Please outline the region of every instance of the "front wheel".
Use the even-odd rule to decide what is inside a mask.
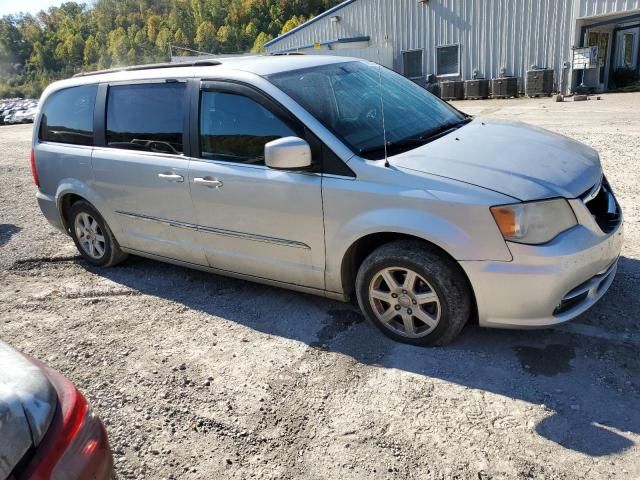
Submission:
[[[366,317],[386,335],[395,340],[413,345],[430,346],[447,344],[455,338],[468,320],[471,309],[471,292],[466,278],[457,263],[426,243],[412,240],[402,240],[383,245],[368,256],[359,269],[356,280],[356,292],[359,304]]]

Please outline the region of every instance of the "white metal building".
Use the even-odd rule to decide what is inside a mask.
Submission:
[[[267,43],[266,48],[269,53],[302,52],[309,54],[334,54],[368,59],[392,68],[411,78],[420,78],[433,73],[440,79],[471,79],[475,72],[478,78],[494,78],[504,75],[522,78],[534,66],[554,69],[557,89],[570,90],[580,81],[599,90],[607,90],[614,71],[621,67],[640,69],[640,0],[348,0]],[[573,47],[598,46],[597,59],[593,57],[592,68],[582,71],[573,68]]]

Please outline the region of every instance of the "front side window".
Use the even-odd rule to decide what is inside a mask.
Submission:
[[[441,46],[436,48],[436,67],[437,75],[441,76],[444,75],[460,75],[459,56],[459,45],[451,45],[447,46]]]
[[[183,154],[183,135],[184,111],[186,104],[184,83],[149,83],[147,84],[117,85],[109,87],[107,106],[106,142],[108,147],[172,154]]]
[[[403,62],[403,73],[405,77],[412,78],[417,78],[423,76],[422,62],[423,62],[423,54],[422,50],[416,50],[412,51],[402,52]]]
[[[201,156],[206,159],[260,165],[264,165],[264,150],[265,144],[277,139],[289,136],[299,136],[291,128],[269,110],[254,100],[246,96],[233,93],[210,91],[203,91],[201,96],[200,119],[200,138]]]
[[[93,116],[97,89],[97,85],[88,85],[86,86],[72,87],[53,93],[47,100],[42,113],[39,135],[40,140],[61,143],[89,146],[93,144]]]
[[[411,149],[425,143],[423,139],[446,126],[464,121],[464,116],[447,104],[406,78],[388,69],[369,63],[355,61],[323,65],[311,68],[269,75],[269,80],[301,105],[355,153],[369,159],[382,159],[386,152],[390,155]]]

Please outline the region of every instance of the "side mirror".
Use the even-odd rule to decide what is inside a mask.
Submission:
[[[265,145],[265,164],[270,168],[282,170],[298,170],[310,167],[312,162],[311,150],[309,144],[303,139],[296,137],[285,137],[270,142]]]

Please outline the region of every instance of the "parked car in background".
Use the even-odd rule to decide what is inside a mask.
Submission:
[[[27,109],[24,114],[23,121],[25,123],[33,123],[35,117],[37,113],[37,106],[32,106]]]
[[[0,125],[8,124],[27,123],[32,123],[36,113],[37,113],[38,101],[34,99],[12,99],[0,100]]]
[[[91,410],[84,396],[73,384],[59,373],[35,359],[21,353],[0,340],[0,480],[86,480],[105,480],[111,478],[113,463],[112,456],[105,430],[101,421]]]
[[[22,123],[21,119],[24,112],[23,110],[17,110],[13,112],[12,113],[12,114],[7,117],[7,124],[17,124]]]
[[[10,125],[17,123],[16,120],[16,114],[18,114],[19,110],[11,110],[10,113],[5,116],[5,124]]]
[[[33,119],[37,110],[31,107],[24,110],[19,110],[13,114],[11,119],[11,123],[17,124],[26,123],[33,123]]]
[[[12,117],[16,110],[12,108],[8,108],[2,112],[2,123],[5,124],[10,124],[10,118]]]
[[[87,263],[105,267],[117,264],[129,253],[344,300],[355,295],[365,316],[390,338],[417,345],[441,345],[453,340],[471,316],[477,316],[481,326],[519,328],[546,327],[573,319],[599,301],[613,282],[622,245],[622,214],[595,150],[562,136],[520,123],[476,118],[464,114],[402,76],[367,61],[332,56],[311,55],[240,58],[192,64],[145,66],[87,75],[55,83],[46,89],[33,133],[31,161],[39,205],[49,222],[70,235]]]

